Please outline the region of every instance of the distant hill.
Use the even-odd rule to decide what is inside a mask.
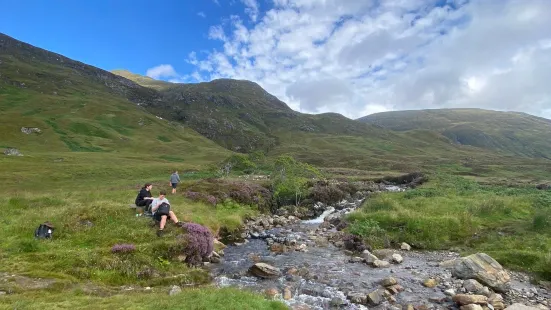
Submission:
[[[0,124],[0,149],[7,147],[19,148],[23,154],[42,152],[127,152],[133,154],[143,153],[148,155],[156,152],[159,159],[168,158],[167,154],[185,153],[191,156],[195,154],[210,154],[214,157],[230,153],[196,132],[179,123],[159,118],[145,110],[141,105],[149,105],[162,97],[155,91],[141,86],[125,78],[19,41],[0,33]],[[42,133],[25,134],[21,131],[21,127],[38,127]]]
[[[436,109],[432,110],[421,110],[386,112],[374,114],[360,118],[359,121],[379,126],[388,129],[398,131],[407,131],[423,129],[438,132],[454,143],[460,145],[468,145],[488,149],[500,151],[511,154],[532,157],[539,157],[551,159],[551,120],[546,119],[519,112],[502,112],[479,109]]]

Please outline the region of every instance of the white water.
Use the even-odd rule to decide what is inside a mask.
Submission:
[[[310,220],[303,221],[304,224],[320,224],[324,222],[325,217],[326,217],[332,213],[335,212],[335,208],[334,207],[330,207],[326,210],[317,218]]]

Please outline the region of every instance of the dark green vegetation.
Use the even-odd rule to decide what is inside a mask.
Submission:
[[[419,249],[443,249],[457,248],[465,254],[476,252],[484,252],[490,255],[509,268],[532,271],[547,279],[551,279],[551,190],[542,191],[531,187],[486,186],[455,176],[435,174],[428,183],[416,189],[402,193],[386,193],[367,200],[362,209],[351,214],[348,218],[351,224],[348,231],[363,236],[369,242],[379,247],[393,243],[406,242]]]
[[[478,109],[437,109],[433,110],[403,111],[378,113],[358,119],[363,122],[380,126],[389,129],[403,132],[407,131],[428,130],[436,132],[447,138],[453,143],[461,145],[468,145],[498,151],[507,154],[530,157],[551,159],[551,142],[548,138],[551,134],[551,120],[516,112],[501,112]]]

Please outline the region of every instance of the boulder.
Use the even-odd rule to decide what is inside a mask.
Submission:
[[[374,255],[381,259],[384,259],[391,258],[392,255],[395,254],[395,251],[391,249],[380,249],[378,250],[373,251],[373,252]]]
[[[181,288],[179,286],[173,285],[170,290],[169,292],[169,296],[172,296],[178,294],[182,292]]]
[[[22,133],[29,134],[35,133],[40,134],[41,132],[42,131],[38,128],[34,127],[22,127],[21,130]]]
[[[382,286],[387,287],[389,287],[397,284],[398,283],[396,279],[393,277],[389,277],[384,279],[380,282]]]
[[[411,250],[411,246],[408,244],[404,242],[401,245],[401,250],[409,251]]]
[[[372,264],[379,259],[374,255],[369,252],[370,251],[365,250],[362,254],[362,256],[367,264]]]
[[[9,156],[23,156],[18,149],[14,148],[6,148],[4,151],[4,155]]]
[[[249,272],[253,275],[260,278],[275,278],[280,277],[281,273],[279,269],[273,266],[269,265],[265,263],[257,263],[255,264],[249,268]]]
[[[504,309],[507,310],[539,310],[539,308],[535,307],[527,306],[519,303],[515,303]]]
[[[488,299],[486,296],[480,295],[455,294],[452,298],[452,300],[456,303],[460,305],[465,305],[476,304],[485,305],[488,303]]]
[[[289,287],[285,287],[283,291],[283,299],[286,300],[290,300],[292,298],[292,294],[290,289]]]
[[[272,299],[279,294],[279,291],[275,288],[270,288],[265,290],[265,295],[270,299]]]
[[[484,287],[484,286],[474,279],[471,279],[464,281],[463,286],[466,290],[467,292],[474,293],[481,291]]]
[[[374,306],[381,304],[384,300],[384,290],[380,289],[378,289],[372,292],[367,295],[367,301],[372,305],[376,305]]]
[[[367,296],[364,294],[362,293],[352,292],[347,295],[347,296],[349,300],[353,303],[360,304],[365,304],[367,301]]]
[[[499,294],[496,294],[494,293],[489,296],[488,301],[489,304],[492,305],[495,310],[501,310],[505,309],[505,306],[503,297]]]
[[[399,264],[403,262],[403,257],[399,254],[393,254],[391,257],[391,261],[394,263]]]
[[[393,285],[386,288],[392,295],[395,295],[405,290],[404,289],[402,286],[401,286],[397,284],[395,285]]]
[[[437,286],[438,284],[438,283],[435,279],[429,278],[431,279],[426,279],[423,283],[424,286],[429,288],[433,288]]]
[[[460,310],[483,310],[482,306],[475,304],[468,304],[470,305],[465,305],[460,307]]]
[[[444,294],[448,296],[454,296],[456,293],[454,289],[448,289],[444,291]]]
[[[481,283],[499,292],[506,292],[509,288],[510,276],[499,263],[485,253],[478,253],[456,260],[452,270],[452,275],[461,279],[476,279]]]
[[[377,268],[386,268],[390,267],[390,263],[386,261],[380,260],[376,260],[373,262],[373,266]]]

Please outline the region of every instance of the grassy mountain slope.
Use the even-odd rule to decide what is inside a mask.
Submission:
[[[1,147],[15,147],[20,149],[23,154],[31,152],[99,152],[154,153],[160,158],[167,153],[198,154],[222,154],[227,152],[189,128],[185,128],[180,124],[161,119],[149,113],[138,105],[157,98],[156,92],[110,73],[31,46],[0,34],[0,120],[2,127],[0,134]],[[20,127],[37,127],[41,129],[41,134],[23,134]]]
[[[487,149],[496,150],[515,155],[551,159],[551,142],[548,138],[551,134],[551,120],[546,119],[522,113],[512,112],[502,112],[477,109],[442,109],[436,110],[402,111],[378,113],[361,118],[360,121],[380,126],[389,129],[399,131],[422,130],[433,130],[450,139],[453,143],[461,145],[469,145]]]

